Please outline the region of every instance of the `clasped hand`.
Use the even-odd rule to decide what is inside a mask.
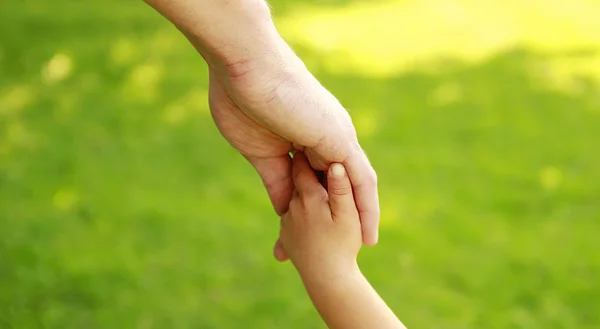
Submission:
[[[319,181],[303,153],[298,152],[293,156],[292,175],[295,187],[288,211],[281,218],[280,240],[284,250],[305,280],[317,278],[332,280],[347,273],[358,270],[356,259],[362,244],[361,239],[361,225],[350,182],[343,165],[336,163],[331,166],[327,174],[327,187],[325,188]]]
[[[357,139],[356,132],[349,114],[333,95],[319,83],[291,51],[289,55],[278,59],[267,59],[245,63],[245,68],[237,66],[226,74],[219,74],[211,70],[210,75],[209,101],[212,115],[217,127],[230,144],[252,164],[262,179],[276,212],[281,215],[287,212],[295,190],[292,172],[292,160],[289,154],[292,150],[300,150],[306,155],[307,163],[315,170],[325,171],[334,163],[341,163],[348,173],[356,203],[356,208],[362,224],[362,241],[368,245],[375,245],[378,239],[379,208],[376,175]],[[279,241],[275,244],[275,255],[278,260],[288,259]]]

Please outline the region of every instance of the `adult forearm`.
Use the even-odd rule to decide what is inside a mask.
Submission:
[[[240,74],[237,70],[247,69],[254,61],[275,60],[279,57],[283,57],[288,50],[278,33],[272,21],[268,4],[263,0],[144,0],[173,23],[178,29],[182,31],[216,73],[224,73],[235,76]]]
[[[364,276],[356,269],[336,276],[327,278],[326,273],[322,274],[325,279],[321,279],[316,276],[302,278],[313,303],[325,321],[331,329],[369,329],[373,328],[384,329],[406,329],[403,325],[371,286]]]

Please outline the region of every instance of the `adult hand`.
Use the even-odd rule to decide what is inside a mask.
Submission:
[[[312,167],[317,170],[326,170],[332,162],[342,163],[348,171],[362,225],[363,242],[368,245],[376,244],[379,218],[379,211],[376,174],[359,144],[350,116],[342,106],[313,76],[280,36],[272,21],[268,4],[263,0],[145,0],[153,7],[172,22],[190,41],[206,61],[210,71],[210,107],[216,125],[226,139],[255,167],[262,179],[277,213],[282,214],[287,211],[294,187],[289,152],[293,149],[304,151]],[[280,261],[286,258],[279,242],[274,253]]]
[[[288,62],[281,63],[269,61],[252,63],[243,68],[237,66],[237,72],[243,72],[220,77],[212,71],[210,75],[210,108],[217,127],[225,138],[254,166],[261,177],[277,213],[281,215],[287,211],[294,188],[289,152],[293,149],[304,151],[313,170],[327,170],[332,162],[342,163],[348,170],[362,224],[363,242],[368,245],[377,243],[378,233],[379,211],[376,174],[358,143],[355,130],[349,115],[339,102],[314,78],[298,58],[290,52]],[[278,240],[274,253],[279,261],[287,258]]]

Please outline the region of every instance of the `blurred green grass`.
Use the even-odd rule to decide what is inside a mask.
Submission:
[[[0,328],[323,328],[290,264],[277,264],[270,256],[278,225],[256,173],[221,138],[211,122],[206,103],[206,68],[191,46],[167,22],[141,2],[105,1],[79,2],[60,0],[51,2],[10,0],[0,3]],[[301,26],[282,29],[317,76],[351,111],[362,141],[379,174],[382,209],[381,244],[364,250],[360,258],[364,272],[409,328],[598,328],[600,324],[600,239],[600,154],[596,145],[600,137],[599,82],[593,69],[600,60],[595,43],[563,47],[549,38],[550,50],[523,42],[492,49],[476,60],[428,46],[405,45],[411,56],[432,55],[424,64],[402,59],[402,40],[392,42],[394,25],[388,35],[372,37],[374,43],[391,45],[383,57],[344,62],[348,55],[371,51],[370,40],[334,31],[312,44],[302,36]],[[299,2],[271,1],[276,19],[284,25],[293,17],[310,18],[312,8],[326,7],[332,21],[353,4],[349,1]],[[429,32],[436,25],[426,4],[416,9],[426,21],[405,21]],[[388,56],[403,63],[397,67],[377,64]],[[317,42],[347,41],[328,50]],[[468,38],[448,49],[469,43]]]

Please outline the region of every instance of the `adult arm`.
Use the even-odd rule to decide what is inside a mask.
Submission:
[[[269,8],[263,0],[144,0],[151,6],[169,20],[191,40],[208,63],[217,66],[221,66],[245,61],[250,57],[258,56],[265,49],[264,42],[273,41],[276,35],[273,31]]]
[[[211,112],[218,128],[231,145],[247,158],[261,176],[277,212],[282,215],[287,209],[293,189],[290,160],[288,154],[293,148],[302,149],[307,154],[312,168],[325,171],[332,162],[342,162],[348,170],[362,224],[364,242],[369,245],[376,244],[378,235],[379,211],[376,174],[359,144],[350,116],[338,100],[319,83],[278,33],[271,18],[270,9],[264,0],[145,0],[181,30],[207,62],[210,70],[210,102]]]

